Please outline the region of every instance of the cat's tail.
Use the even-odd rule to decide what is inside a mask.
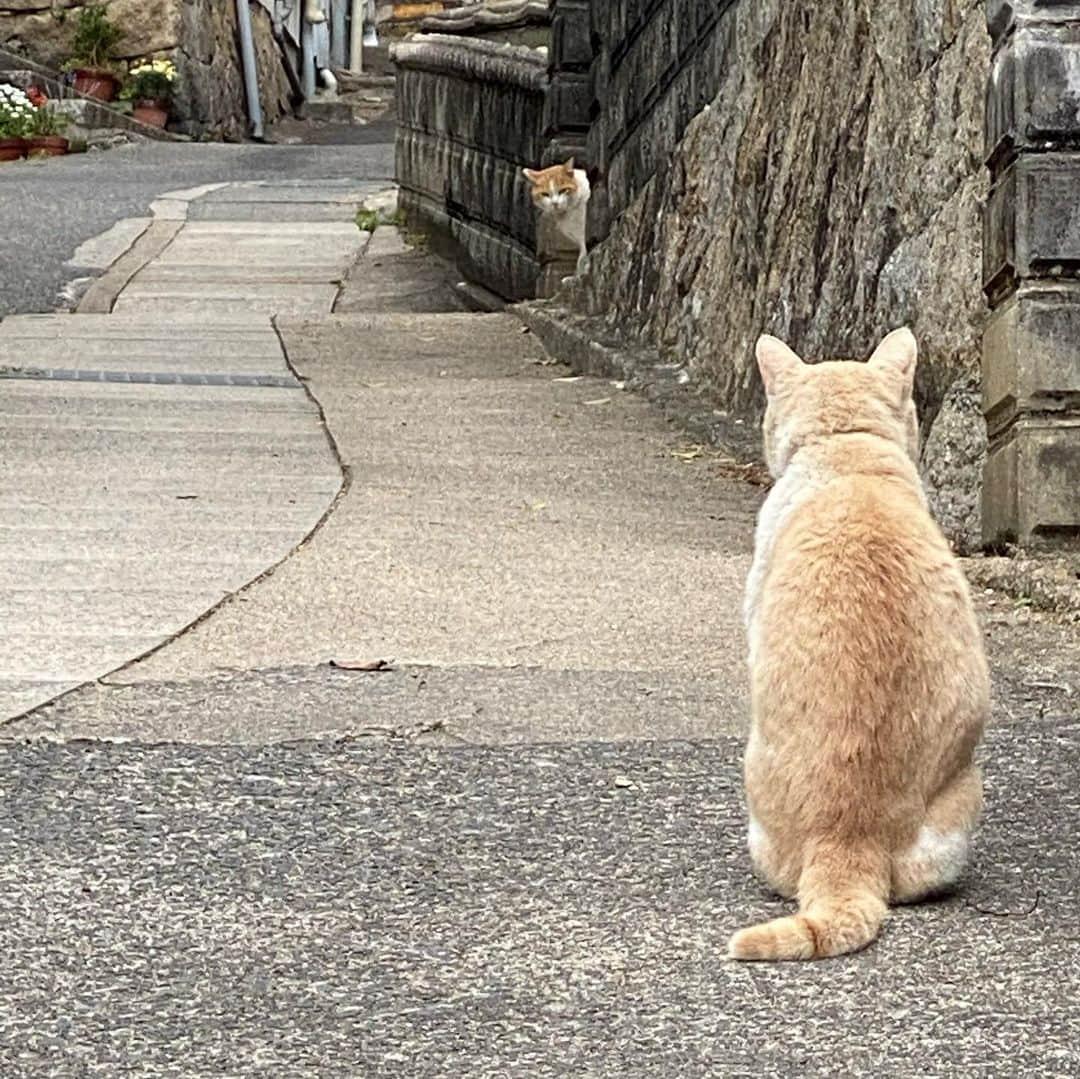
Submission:
[[[885,851],[876,844],[818,841],[811,844],[799,882],[799,914],[780,918],[736,932],[729,942],[729,957],[738,960],[807,960],[836,956],[860,950],[876,939],[886,915],[890,878],[890,860]]]

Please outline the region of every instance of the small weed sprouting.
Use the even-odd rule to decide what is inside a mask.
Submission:
[[[405,216],[403,211],[399,209],[388,215],[379,210],[372,210],[364,208],[358,211],[356,217],[356,225],[363,231],[372,232],[381,225],[388,225],[400,228],[405,228]]]
[[[374,232],[380,222],[378,211],[362,209],[356,213],[356,224],[361,231],[370,232]]]

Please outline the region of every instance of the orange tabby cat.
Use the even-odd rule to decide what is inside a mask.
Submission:
[[[746,598],[753,715],[745,762],[750,852],[756,868],[784,897],[797,897],[800,912],[734,933],[728,951],[733,959],[811,959],[858,951],[876,938],[889,904],[915,901],[954,884],[965,864],[970,835],[983,805],[981,778],[972,758],[989,709],[989,682],[983,646],[964,575],[929,513],[914,461],[918,447],[913,385],[917,345],[909,329],[888,334],[867,364],[840,361],[806,365],[783,342],[765,335],[756,347],[768,401],[764,424],[766,458],[777,481],[761,510]]]
[[[531,185],[531,198],[536,207],[555,222],[562,235],[578,248],[579,253],[577,269],[579,273],[586,255],[586,220],[587,206],[591,192],[590,184],[585,170],[575,168],[574,157],[563,163],[540,170],[525,168],[521,170]]]

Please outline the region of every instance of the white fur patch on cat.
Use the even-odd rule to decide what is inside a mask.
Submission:
[[[970,845],[970,834],[963,831],[941,832],[929,825],[923,825],[914,844],[904,853],[903,858],[912,862],[934,867],[939,887],[954,885],[959,879],[968,860]]]

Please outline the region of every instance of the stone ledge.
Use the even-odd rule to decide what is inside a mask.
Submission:
[[[6,82],[8,72],[21,71],[29,71],[36,75],[54,78],[55,74],[52,70],[43,65],[38,63],[27,57],[4,48],[0,48],[0,71],[4,76]]]
[[[1080,622],[1080,556],[1047,557],[1035,559],[1021,554],[1016,557],[992,556],[968,558],[961,560],[968,580],[976,586],[993,589],[1017,599],[1030,601],[1032,607],[1061,614],[1071,621]]]
[[[432,251],[444,258],[457,264],[462,273],[471,281],[511,301],[534,295],[539,269],[535,254],[510,235],[479,219],[466,219],[452,216],[442,202],[430,193],[411,188],[405,180],[400,180],[399,205],[411,228],[421,231],[428,237]]]
[[[494,0],[489,4],[477,3],[428,16],[421,21],[421,31],[452,34],[464,34],[479,30],[510,29],[531,25],[548,25],[552,22],[547,0]]]
[[[985,139],[984,159],[993,174],[1000,174],[1017,153],[1027,150],[1042,152],[1057,149],[1072,149],[1080,146],[1080,85],[1075,74],[1080,70],[1080,44],[1074,29],[1062,26],[1055,28],[1038,28],[1015,34],[994,57],[988,90],[984,129]]]
[[[439,34],[417,35],[391,47],[391,57],[398,68],[425,71],[472,80],[514,85],[536,93],[543,93],[547,85],[547,59],[545,55],[527,47],[501,45],[479,40]]]
[[[1080,503],[1076,496],[1080,474],[1080,416],[1023,413],[991,442],[984,471],[982,528],[984,547],[995,550],[1011,544],[1029,548],[1067,548],[1080,550]]]
[[[1058,25],[1069,23],[1080,17],[1080,3],[1075,0],[986,0],[986,17],[987,27],[996,46],[1000,45],[1014,29],[1023,26]]]
[[[1063,285],[1034,287],[1025,285],[992,314],[984,331],[982,392],[984,410],[994,436],[1012,421],[1016,412],[1037,412],[1045,414],[1080,412],[1080,366],[1077,362],[1077,343],[1080,339],[1080,290]]]
[[[999,304],[1022,280],[1036,277],[1057,280],[1080,279],[1080,220],[1074,214],[1074,194],[1080,179],[1080,153],[1045,152],[1036,154],[1022,154],[1006,169],[990,191],[984,216],[984,290],[992,306]]]

